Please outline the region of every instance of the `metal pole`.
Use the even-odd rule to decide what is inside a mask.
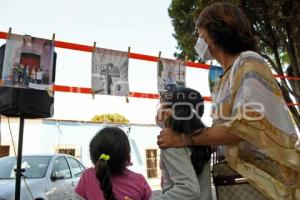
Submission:
[[[19,131],[18,148],[17,163],[16,176],[15,193],[15,200],[20,200],[21,182],[22,170],[21,172],[22,155],[23,142],[24,124],[24,119],[25,119],[22,115],[20,118]]]

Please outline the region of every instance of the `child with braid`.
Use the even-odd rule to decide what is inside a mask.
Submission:
[[[114,127],[106,127],[98,132],[90,142],[90,157],[95,167],[87,169],[82,175],[76,187],[74,199],[97,200],[122,200],[126,198],[137,200],[146,200],[150,199],[152,193],[150,188],[144,177],[142,175],[132,172],[126,168],[130,162],[130,145],[127,136],[120,128]]]

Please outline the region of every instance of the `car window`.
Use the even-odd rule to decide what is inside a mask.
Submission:
[[[78,161],[80,167],[83,172],[85,169],[84,165]]]
[[[23,155],[22,160],[21,168],[24,169],[24,173],[23,173],[26,178],[40,178],[45,177],[51,157],[47,156],[24,156]],[[0,158],[0,179],[8,179],[15,178],[16,161],[17,161],[15,157],[7,157],[3,158]]]
[[[78,162],[76,162],[78,161],[70,157],[67,157],[67,159],[70,165],[72,173],[74,176],[75,177],[79,177],[81,175],[82,171],[82,170]]]
[[[57,173],[58,172],[65,174],[64,175],[64,179],[71,178],[71,174],[70,169],[66,160],[64,157],[59,157],[55,160],[53,168],[53,174]]]

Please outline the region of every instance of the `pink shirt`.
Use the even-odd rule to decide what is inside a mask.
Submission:
[[[146,200],[150,199],[152,193],[151,189],[148,184],[144,177],[140,174],[138,174],[127,169],[126,169],[122,175],[118,176],[112,176],[111,179],[113,189],[116,199],[121,200],[126,196],[130,197],[131,199],[138,200]],[[87,200],[104,200],[103,192],[100,187],[99,182],[96,177],[96,172],[94,168],[89,168],[83,172],[79,181],[74,191],[83,198]]]

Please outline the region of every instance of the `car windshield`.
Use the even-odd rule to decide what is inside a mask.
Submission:
[[[49,163],[49,162],[51,158],[50,156],[23,156],[22,160],[22,164],[21,167],[26,171],[22,174],[24,174],[25,178],[43,178],[46,174]],[[5,158],[0,158],[0,179],[10,179],[15,178],[15,174],[16,164],[17,161],[15,157],[3,157]]]

